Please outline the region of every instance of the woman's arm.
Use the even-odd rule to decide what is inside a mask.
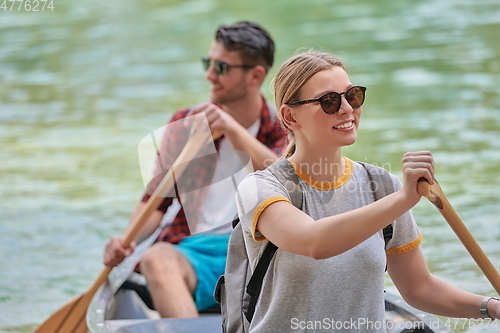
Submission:
[[[401,190],[364,207],[338,215],[328,217],[315,221],[311,218],[288,202],[284,201],[275,202],[266,207],[257,217],[255,227],[261,234],[279,247],[289,252],[308,256],[319,259],[331,257],[342,253],[359,244],[389,224],[393,222],[417,203],[420,197],[416,189],[417,180],[424,176],[431,184],[433,180],[433,161],[430,152],[415,152],[405,154],[403,161],[404,185]]]
[[[452,285],[430,273],[427,266],[423,255],[421,249],[418,247],[408,252],[387,256],[387,265],[390,276],[401,295],[410,305],[423,311],[443,316],[459,318],[482,318],[479,311],[484,296],[477,295],[463,290]],[[490,300],[487,307],[489,315],[495,318],[499,318],[500,312],[500,302],[495,300]]]
[[[316,259],[322,259],[334,256],[344,252],[364,241],[395,220],[412,207],[404,199],[401,192],[397,192],[367,206],[348,212],[315,221],[310,217],[286,201],[278,201],[267,207],[261,214],[257,224],[258,231],[276,245],[288,252],[309,256]]]

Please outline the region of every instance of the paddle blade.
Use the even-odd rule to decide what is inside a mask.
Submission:
[[[88,302],[85,303],[86,293],[75,298],[62,307],[50,317],[40,326],[36,329],[35,333],[87,333],[87,328],[85,318],[88,305]]]

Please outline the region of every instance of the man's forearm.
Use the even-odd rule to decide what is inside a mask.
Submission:
[[[154,210],[152,214],[149,217],[147,221],[143,226],[139,232],[135,239],[136,243],[139,243],[145,239],[155,231],[159,226],[164,214],[160,211]],[[127,228],[127,230],[132,227],[132,223],[135,221],[146,204],[146,202],[140,202],[137,206],[130,219]]]
[[[254,170],[262,170],[266,168],[279,158],[271,149],[270,149],[260,142],[254,137],[244,128],[238,124],[225,134],[231,143],[234,150],[246,152],[251,158]]]

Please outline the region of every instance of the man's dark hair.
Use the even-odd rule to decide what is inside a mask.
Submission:
[[[250,65],[262,65],[267,71],[272,67],[274,59],[274,52],[275,48],[274,43],[270,35],[264,28],[257,24],[252,22],[238,22],[231,25],[220,25],[215,36],[216,41],[221,42],[226,50],[239,52],[244,63]]]

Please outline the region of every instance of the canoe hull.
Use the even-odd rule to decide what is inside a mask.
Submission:
[[[128,290],[121,290],[115,294],[107,282],[96,293],[87,313],[87,324],[91,333],[134,333],[157,332],[182,333],[204,332],[209,333],[222,333],[220,314],[204,314],[197,318],[181,319],[159,319],[156,313],[148,309],[134,291]],[[386,293],[385,302],[385,326],[388,333],[418,332],[423,333],[454,333],[437,317],[413,308],[406,303],[400,297],[390,293]]]

